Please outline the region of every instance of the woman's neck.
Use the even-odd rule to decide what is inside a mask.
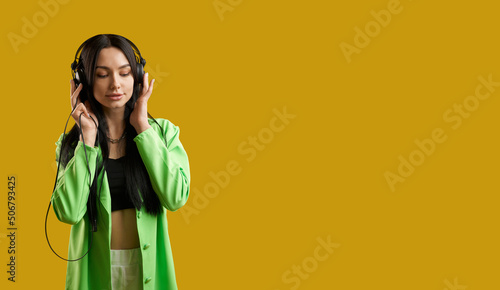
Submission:
[[[109,136],[108,137],[113,139],[117,139],[121,137],[124,132],[126,125],[124,115],[124,110],[109,110],[109,109],[105,111],[105,116],[108,127]]]

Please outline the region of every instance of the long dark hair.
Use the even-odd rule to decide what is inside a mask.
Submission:
[[[139,96],[141,90],[137,74],[137,59],[134,50],[126,38],[113,34],[100,34],[88,39],[80,54],[79,63],[84,68],[86,82],[80,93],[80,98],[83,103],[88,100],[91,108],[98,120],[98,136],[108,136],[108,125],[101,105],[95,98],[93,94],[94,79],[97,59],[102,48],[115,47],[121,50],[129,61],[134,79],[134,87],[132,96],[126,104],[124,114],[126,125],[125,129],[126,153],[124,157],[126,188],[126,193],[132,201],[136,209],[140,209],[144,205],[146,212],[155,215],[160,214],[163,210],[160,201],[153,188],[147,171],[133,139],[137,136],[136,130],[130,123],[130,115]],[[87,202],[87,209],[89,213],[95,213],[99,201],[101,186],[97,184],[99,174],[106,169],[109,157],[109,150],[106,138],[99,137],[94,146],[100,144],[102,156],[102,164],[99,159],[90,191],[89,202]],[[79,140],[79,127],[76,123],[65,137],[61,145],[61,161],[64,168],[74,155],[74,151]],[[97,219],[97,216],[91,218]]]

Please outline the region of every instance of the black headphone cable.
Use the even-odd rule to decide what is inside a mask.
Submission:
[[[45,221],[45,234],[47,242],[50,248],[55,255],[63,260],[70,262],[77,261],[81,259],[88,254],[91,248],[93,241],[93,232],[97,231],[97,225],[95,216],[92,211],[92,206],[90,206],[91,210],[89,214],[92,218],[92,228],[89,247],[87,251],[84,255],[77,259],[65,259],[55,252],[50,243],[47,232],[47,227],[48,213],[49,213],[52,201],[50,201],[46,214]],[[57,169],[56,178],[53,191],[54,193],[57,183],[60,163],[61,161],[62,146],[66,134],[66,130],[69,119],[71,115],[74,111],[78,102],[76,102],[74,107],[67,119],[64,130],[63,137],[61,143],[61,147],[59,152]],[[84,146],[83,145],[87,163],[87,168],[89,172],[89,184],[91,184],[91,173],[90,169],[83,135],[83,131],[81,128],[81,118],[82,112],[79,117],[80,128],[80,132]],[[99,133],[97,129],[97,139],[99,140]],[[97,124],[94,119],[90,116],[94,122],[97,128]],[[100,191],[99,193],[99,199],[100,197]],[[96,165],[97,168],[97,162]]]

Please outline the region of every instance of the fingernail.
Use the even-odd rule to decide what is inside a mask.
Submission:
[[[145,77],[148,77],[148,73],[144,74],[147,76]]]

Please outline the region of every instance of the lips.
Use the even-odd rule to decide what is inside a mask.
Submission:
[[[105,95],[112,100],[120,100],[123,96],[123,94],[112,94],[108,95]]]

